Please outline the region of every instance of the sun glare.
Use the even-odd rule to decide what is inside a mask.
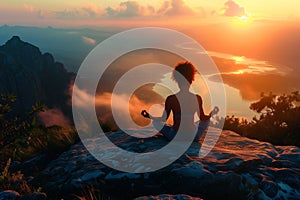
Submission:
[[[243,21],[247,21],[248,17],[244,15],[240,17],[240,20]]]
[[[233,23],[237,26],[242,27],[246,27],[250,25],[252,21],[251,17],[248,15],[243,15],[241,16],[236,17],[233,19]]]
[[[234,60],[236,64],[241,64],[244,60],[245,62],[245,57],[243,56],[233,56],[232,59]]]

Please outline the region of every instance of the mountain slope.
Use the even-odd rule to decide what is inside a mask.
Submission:
[[[21,40],[18,36],[14,36],[3,45],[0,48],[0,93],[11,93],[17,96],[17,101],[14,105],[18,113],[23,113],[31,109],[31,106],[37,102],[44,103],[49,108],[61,108],[65,113],[67,112],[68,90],[72,74],[67,72],[63,64],[56,62],[50,53],[46,53],[42,54],[38,47],[37,47]]]

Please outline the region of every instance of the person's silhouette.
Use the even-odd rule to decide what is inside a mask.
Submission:
[[[173,78],[177,83],[180,89],[180,90],[176,95],[172,95],[168,96],[165,102],[165,111],[162,117],[153,117],[145,110],[141,111],[141,115],[145,117],[153,120],[153,125],[156,127],[160,127],[161,123],[165,123],[165,121],[169,118],[171,110],[173,114],[173,126],[164,125],[160,131],[168,140],[172,140],[175,136],[180,126],[180,123],[184,121],[186,131],[189,132],[195,130],[195,124],[198,126],[196,135],[194,140],[198,141],[204,132],[207,128],[210,122],[210,117],[215,114],[220,110],[217,106],[211,111],[209,115],[205,115],[203,109],[203,104],[201,96],[193,94],[189,90],[190,86],[194,80],[195,75],[197,72],[196,68],[194,67],[192,63],[185,61],[187,62],[181,62],[176,65],[173,70]],[[194,121],[194,114],[197,113],[200,119],[200,121],[196,123]],[[183,99],[186,105],[182,105],[182,101],[178,101],[178,99]],[[184,108],[180,109],[180,104]],[[194,102],[193,98],[198,100]]]

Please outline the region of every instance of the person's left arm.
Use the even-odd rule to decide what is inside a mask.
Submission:
[[[198,102],[199,106],[199,113],[200,111],[199,116],[200,120],[203,121],[209,120],[211,117],[219,112],[219,109],[216,105],[214,108],[209,114],[210,115],[205,115],[203,108],[203,102],[201,96],[197,95]]]
[[[205,121],[210,119],[211,117],[210,113],[209,115],[205,115],[203,108],[203,102],[201,96],[197,95],[197,97],[199,108],[199,112],[198,114],[201,121]]]

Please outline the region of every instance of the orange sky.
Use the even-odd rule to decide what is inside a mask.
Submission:
[[[154,0],[150,1],[142,0],[134,0],[128,1],[124,0],[96,1],[92,0],[84,1],[80,0],[64,1],[62,4],[60,0],[45,1],[31,0],[24,1],[14,0],[3,0],[0,9],[0,25],[44,26],[63,27],[85,27],[100,28],[104,26],[110,26],[126,28],[146,26],[156,26],[172,28],[182,32],[194,38],[208,50],[242,55],[250,57],[255,57],[260,56],[260,51],[268,51],[265,47],[273,43],[272,38],[278,38],[283,37],[291,31],[295,38],[295,28],[299,28],[300,16],[299,8],[300,4],[299,0],[278,1],[270,0],[187,0]]]
[[[201,23],[230,22],[238,26],[243,26],[252,22],[265,20],[284,21],[294,21],[300,19],[299,6],[300,8],[300,1],[296,0],[281,1],[267,0],[262,1],[258,0],[190,0],[164,0],[166,1],[156,0],[149,1],[143,0],[136,0],[128,1],[124,0],[96,1],[92,0],[84,1],[80,0],[64,1],[63,3],[59,0],[45,1],[29,0],[25,1],[13,0],[4,0],[1,2],[0,15],[0,24],[15,24],[42,25],[46,26],[50,25],[67,26],[94,25],[112,24],[110,25],[133,24],[146,25],[150,23],[173,23],[179,19],[184,19],[185,23]]]
[[[62,4],[60,0],[45,1],[31,0],[24,1],[14,0],[3,0],[0,9],[0,25],[46,26],[61,27],[86,27],[99,28],[105,26],[112,26],[126,28],[146,26],[156,26],[172,28],[187,34],[197,40],[208,50],[242,55],[255,58],[259,55],[261,51],[268,51],[265,47],[273,43],[272,38],[278,38],[283,37],[291,31],[295,38],[295,28],[299,28],[300,16],[299,8],[300,4],[299,0],[278,1],[270,0],[187,0],[154,0],[150,1],[142,0],[134,0],[128,1],[124,0],[96,1],[92,0],[84,1],[80,0],[64,1]]]
[[[29,0],[25,1],[13,0],[2,0],[0,10],[0,25],[44,26],[49,26],[66,28],[71,27],[89,27],[99,29],[104,26],[128,28],[146,26],[158,26],[172,28],[182,32],[195,39],[207,50],[211,52],[214,59],[223,74],[224,80],[230,90],[236,92],[229,98],[238,98],[235,93],[240,93],[243,100],[252,101],[258,98],[261,91],[267,92],[271,91],[279,93],[288,92],[299,89],[300,84],[295,74],[299,74],[300,30],[300,0],[281,1],[267,0],[162,0],[120,1],[115,0],[105,1],[79,0],[65,1],[55,0],[49,1]],[[249,101],[245,104],[230,107],[232,114],[238,110],[248,109]],[[85,38],[92,42],[97,43],[93,38]],[[224,56],[214,54],[222,52]]]

